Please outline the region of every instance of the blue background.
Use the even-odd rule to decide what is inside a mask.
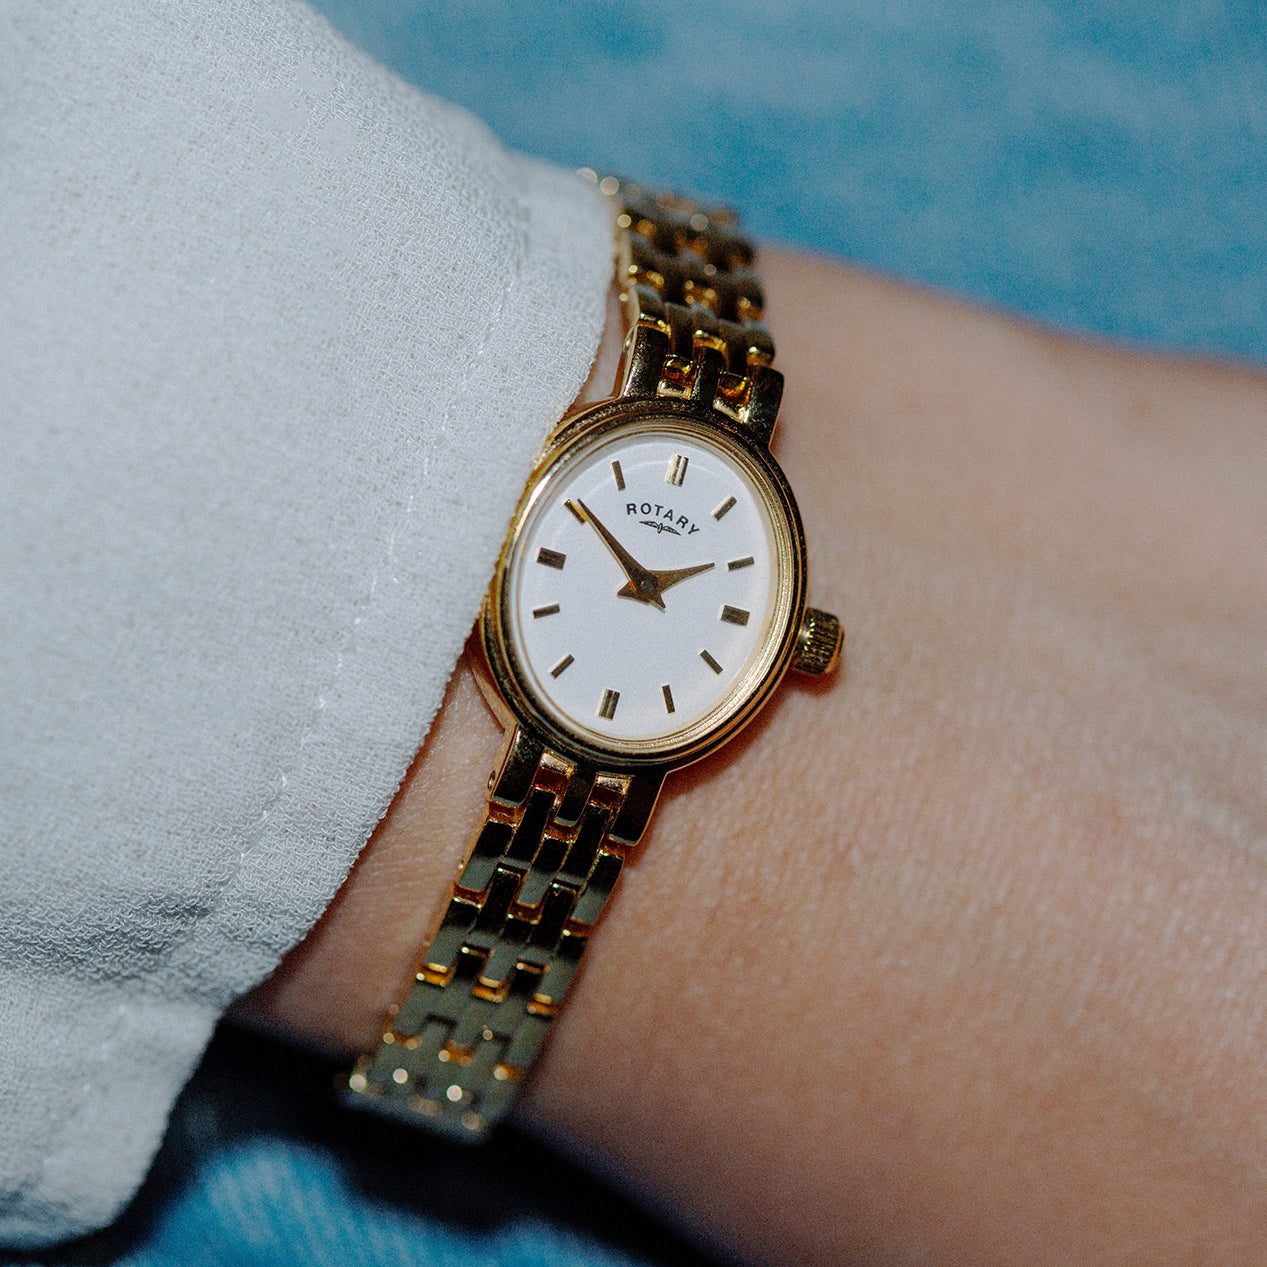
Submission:
[[[589,165],[734,204],[757,235],[831,254],[1069,329],[1167,348],[1267,360],[1264,20],[1257,0],[1108,3],[1091,0],[898,0],[813,6],[780,2],[672,4],[665,0],[544,4],[447,0],[321,0],[333,23],[407,79],[474,110],[509,144],[572,166]],[[511,1131],[474,1154],[338,1112],[328,1096],[332,1067],[225,1028],[179,1107],[166,1146],[142,1195],[116,1228],[38,1261],[140,1267],[426,1264],[532,1267],[538,1265],[695,1264],[693,1253],[569,1165]]]
[[[509,144],[564,164],[602,169],[731,203],[757,235],[826,252],[1072,329],[1155,345],[1267,359],[1267,57],[1267,28],[1260,0],[1135,0],[896,0],[813,5],[777,0],[682,5],[656,0],[528,5],[519,0],[320,0],[319,6],[339,28],[407,79],[473,110]]]

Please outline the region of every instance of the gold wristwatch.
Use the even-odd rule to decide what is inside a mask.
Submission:
[[[379,1047],[359,1060],[347,1083],[351,1102],[477,1141],[504,1115],[547,1037],[623,864],[640,839],[666,773],[701,758],[729,739],[763,707],[789,667],[816,675],[833,670],[842,634],[836,617],[805,606],[805,542],[799,514],[786,480],[767,450],[783,392],[748,243],[730,215],[607,178],[599,182],[617,212],[618,275],[627,334],[613,396],[565,416],[545,444],[509,530],[480,618],[484,691],[508,730],[502,756],[490,780],[487,814],[408,992],[389,1019]]]

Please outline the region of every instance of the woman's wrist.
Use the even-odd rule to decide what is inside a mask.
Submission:
[[[1219,1260],[1264,1228],[1264,886],[1267,572],[1263,382],[1250,375],[1136,359],[1073,343],[815,262],[776,256],[764,265],[788,392],[777,446],[806,518],[813,601],[843,613],[849,633],[843,681],[785,688],[770,710],[723,753],[674,777],[604,922],[528,1094],[527,1116],[703,1231],[753,1255],[800,1262],[924,1255],[930,1261],[1083,1261],[1147,1243],[1149,1261]],[[431,929],[480,814],[499,731],[461,670],[423,754],[334,907],[253,1004],[290,1032],[346,1050],[369,1044]]]

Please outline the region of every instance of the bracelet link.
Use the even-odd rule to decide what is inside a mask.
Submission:
[[[512,727],[490,782],[486,816],[454,885],[438,929],[419,959],[409,991],[390,1017],[378,1048],[358,1061],[346,1084],[346,1099],[387,1116],[427,1124],[456,1139],[477,1142],[506,1114],[576,976],[585,947],[654,808],[665,772],[660,768],[620,774],[554,753],[529,728]],[[617,397],[688,399],[721,428],[740,429],[755,444],[768,445],[779,409],[784,378],[772,365],[776,349],[761,319],[764,298],[752,268],[753,246],[737,232],[734,215],[604,177],[599,189],[619,204],[617,273],[628,332],[616,386]]]
[[[354,1102],[389,1116],[413,1120],[421,1117],[448,1135],[473,1142],[483,1138],[510,1105],[514,1088],[534,1059],[574,978],[589,937],[616,885],[628,850],[637,842],[660,787],[657,776],[603,774],[565,760],[516,728],[509,737],[493,785],[486,819],[456,882],[441,924],[423,955],[408,994],[396,1010],[377,1050],[359,1061],[348,1080],[346,1095]]]
[[[606,176],[599,187],[620,204],[617,225],[625,230],[618,267],[623,302],[631,307],[619,394],[626,396],[665,396],[699,401],[747,431],[762,444],[769,444],[782,395],[782,376],[770,368],[775,354],[773,340],[760,319],[765,301],[752,265],[752,245],[734,231],[734,215],[724,210],[711,210],[675,196],[655,195]]]

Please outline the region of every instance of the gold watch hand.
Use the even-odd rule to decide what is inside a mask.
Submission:
[[[686,568],[671,570],[651,570],[650,574],[653,578],[661,595],[669,588],[690,577],[712,569],[716,565],[710,562]],[[636,597],[631,585],[627,585],[617,592],[619,596]]]
[[[690,577],[712,569],[716,565],[710,562],[681,569],[657,571],[653,572],[661,593],[669,588]]]
[[[627,578],[627,583],[617,595],[629,597],[664,608],[656,575],[637,562],[616,538],[587,507],[584,502],[577,499],[574,504],[582,513],[582,517],[591,524],[619,563]]]

